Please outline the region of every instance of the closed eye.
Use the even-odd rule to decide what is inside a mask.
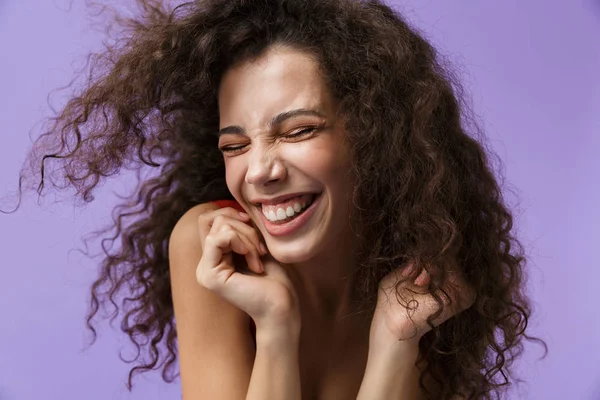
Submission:
[[[313,132],[317,129],[313,127],[312,127],[310,128],[303,129],[297,132],[292,134],[286,135],[283,137],[290,138],[299,137]]]
[[[219,148],[220,151],[224,153],[234,153],[234,152],[242,150],[245,146],[245,145],[241,146],[233,146],[223,147]]]
[[[295,138],[300,137],[311,134],[316,131],[322,127],[311,127],[309,128],[302,129],[296,132],[291,134],[283,135],[282,138]],[[243,150],[247,145],[241,145],[239,146],[225,146],[218,149],[224,153],[235,153]]]

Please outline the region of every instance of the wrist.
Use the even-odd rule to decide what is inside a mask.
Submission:
[[[369,337],[369,349],[380,350],[386,352],[392,351],[390,352],[402,353],[408,355],[418,355],[419,343],[422,336],[417,331],[411,332],[407,330],[402,334],[393,332],[389,327],[386,319],[375,313],[371,323]]]
[[[358,395],[356,400],[380,400],[393,398],[406,400],[421,399],[421,392],[419,385],[420,372],[416,365],[419,353],[418,342],[396,341],[392,342],[379,342],[375,347],[370,344],[365,372]]]
[[[379,342],[369,344],[368,358],[368,362],[374,362],[382,366],[393,368],[398,367],[402,368],[415,365],[419,355],[419,350],[418,341],[397,340],[392,342],[388,342],[378,341]]]
[[[369,342],[369,350],[386,352],[399,353],[407,355],[418,355],[419,347],[420,337],[416,337],[405,339],[399,339],[387,333],[383,333],[375,334],[371,331]]]
[[[299,338],[298,331],[291,323],[281,325],[274,328],[263,325],[257,325],[256,336],[256,351],[252,373],[246,397],[247,400],[279,399],[300,400],[301,389],[299,365]]]
[[[280,321],[262,322],[256,322],[256,338],[257,346],[262,345],[271,347],[282,345],[286,346],[299,344],[301,325],[299,319],[294,318]]]

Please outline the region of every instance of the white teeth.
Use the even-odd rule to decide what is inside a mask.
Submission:
[[[294,203],[293,205],[289,206],[285,209],[279,207],[276,211],[274,210],[269,210],[268,212],[263,209],[263,213],[268,220],[274,222],[286,219],[293,216],[301,211],[306,208],[306,204]]]
[[[286,212],[283,209],[279,208],[278,210],[277,208],[277,220],[283,220],[287,218]]]

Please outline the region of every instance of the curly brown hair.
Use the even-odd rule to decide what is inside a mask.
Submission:
[[[116,19],[122,35],[90,58],[91,68],[84,87],[50,122],[49,128],[36,141],[20,174],[19,195],[29,174],[42,166],[38,194],[43,192],[47,161],[55,162],[62,185],[50,179],[55,188],[73,186],[84,203],[92,201],[94,188],[106,177],[115,175],[122,169],[160,168],[153,178],[139,182],[132,200],[115,207],[112,225],[98,234],[115,229],[114,235],[102,240],[104,255],[99,276],[92,287],[87,325],[97,338],[92,321],[102,305],[114,305],[113,319],[122,313],[121,328],[137,348],[140,362],[129,371],[128,388],[135,373],[161,368],[164,381],[171,382],[176,375],[176,335],[168,261],[168,241],[174,225],[187,210],[200,203],[233,198],[226,185],[223,158],[217,147],[219,120],[217,89],[224,72],[235,64],[259,58],[272,44],[284,45],[310,53],[319,60],[331,93],[337,101],[351,149],[356,180],[353,196],[360,233],[354,297],[367,306],[375,305],[379,280],[409,259],[428,266],[432,291],[444,287],[450,267],[457,264],[476,293],[475,305],[427,333],[419,342],[426,366],[420,379],[435,382],[438,400],[460,394],[467,398],[491,398],[502,393],[514,379],[510,367],[523,350],[523,339],[542,341],[525,333],[531,309],[525,290],[523,248],[513,233],[513,217],[506,205],[490,159],[493,153],[484,148],[484,136],[468,108],[457,76],[438,53],[399,13],[378,0],[201,0],[170,7],[156,0],[139,0],[140,16]],[[104,244],[120,239],[120,248],[112,253]],[[142,351],[151,358],[147,362],[140,358]]]

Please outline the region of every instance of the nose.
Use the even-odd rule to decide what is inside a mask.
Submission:
[[[259,186],[267,186],[273,183],[280,181],[286,177],[286,170],[278,155],[275,153],[275,149],[269,149],[262,146],[255,146],[255,148],[250,150],[249,163],[245,179],[248,184]]]

